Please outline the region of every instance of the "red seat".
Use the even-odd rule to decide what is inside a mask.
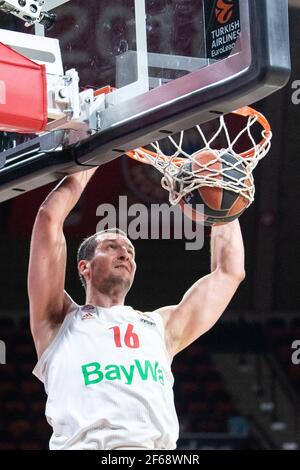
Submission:
[[[4,318],[0,318],[0,325],[1,339],[4,340],[4,341],[9,339],[14,335],[16,327],[13,319],[9,317],[2,317]]]
[[[7,402],[3,404],[3,409],[6,411],[7,415],[11,415],[21,417],[19,416],[24,416],[26,412],[26,407],[24,403],[20,400],[14,400],[12,401],[7,401]]]
[[[223,416],[227,416],[232,413],[233,409],[233,407],[231,401],[224,401],[226,402],[221,401],[214,404],[214,410],[215,414]]]
[[[296,338],[300,338],[300,318],[294,318],[293,320],[292,318],[290,325],[290,329],[291,337]]]
[[[18,395],[18,390],[15,383],[8,380],[5,381],[1,380],[0,382],[1,384],[0,389],[0,393],[1,401],[3,402],[5,399],[15,397]]]
[[[209,407],[208,403],[200,401],[194,402],[189,403],[188,408],[188,413],[192,415],[199,414],[207,413],[209,411]]]
[[[184,382],[179,385],[180,395],[187,400],[192,399],[190,398],[196,397],[199,392],[199,386],[197,383],[193,382]]]
[[[197,377],[198,381],[200,380],[208,374],[211,369],[211,365],[208,363],[199,363],[201,364],[196,364],[195,369],[195,376]]]
[[[33,362],[29,362],[27,363],[23,363],[19,365],[19,370],[22,376],[27,378],[32,376],[32,372],[35,366],[35,363]]]
[[[300,369],[299,365],[290,365],[288,369],[288,373],[292,380],[297,381],[300,379]]]
[[[17,419],[11,421],[8,427],[9,433],[11,437],[15,440],[20,440],[18,439],[23,438],[31,434],[32,430],[31,425],[27,420],[23,419]]]
[[[10,441],[4,441],[0,442],[0,450],[16,450],[16,446]]]
[[[287,327],[286,321],[284,319],[280,318],[271,318],[271,319],[267,321],[266,326],[267,335],[271,338],[273,342],[277,342],[281,340],[283,340],[287,338],[289,334]]]
[[[39,398],[44,395],[43,394],[43,385],[35,379],[33,378],[31,379],[25,380],[21,382],[20,389],[22,395],[26,398],[26,397],[30,397],[30,399],[35,399]]]
[[[193,343],[185,352],[186,357],[190,359],[194,359],[196,360],[200,358],[205,352],[205,350],[202,345],[201,345],[196,342],[197,343]]]
[[[288,345],[283,345],[277,348],[277,354],[280,360],[283,364],[290,364],[292,352],[290,344],[286,344]]]
[[[225,390],[225,386],[223,382],[221,381],[210,381],[205,384],[205,390],[207,395],[213,395],[217,393],[224,392]]]
[[[43,416],[45,412],[45,401],[33,401],[31,405],[31,413],[34,415],[39,416]]]
[[[46,418],[41,418],[36,421],[34,425],[35,433],[35,434],[39,439],[48,440],[50,439],[52,432],[52,430],[48,423],[47,424]]]
[[[36,359],[36,353],[33,344],[29,343],[25,342],[27,343],[23,343],[16,345],[15,350],[15,354],[16,358],[18,361],[27,362],[34,362]]]
[[[25,441],[20,444],[19,443],[18,449],[21,450],[43,450],[43,448],[42,444],[38,441],[34,441],[30,440],[32,441]]]
[[[207,421],[209,422],[201,422],[195,423],[194,428],[194,432],[212,433],[218,431],[218,427],[216,423],[211,421]]]
[[[5,380],[9,380],[11,381],[15,379],[16,377],[16,368],[14,364],[12,363],[8,363],[0,366],[0,383]]]

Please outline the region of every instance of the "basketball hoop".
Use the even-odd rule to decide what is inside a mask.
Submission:
[[[184,149],[185,137],[185,131],[181,131],[176,142],[174,136],[169,136],[162,141],[150,143],[149,148],[141,147],[126,153],[129,157],[139,162],[152,165],[163,174],[161,183],[164,189],[169,190],[169,200],[172,205],[178,204],[183,197],[196,189],[204,186],[222,188],[242,195],[248,202],[247,208],[254,200],[255,187],[252,173],[258,163],[268,152],[271,146],[272,133],[269,122],[262,114],[250,107],[244,107],[230,113],[247,119],[246,125],[235,136],[231,136],[225,120],[225,116],[220,116],[217,130],[206,136],[201,124],[194,127],[197,134],[197,150],[191,153]],[[203,151],[214,151],[214,157],[207,162],[199,161],[198,155]],[[229,170],[234,170],[239,173],[238,177],[228,177]],[[166,141],[174,153],[166,152],[163,146]],[[229,154],[234,155],[231,164],[225,156]],[[218,141],[223,138],[222,148],[218,148]]]

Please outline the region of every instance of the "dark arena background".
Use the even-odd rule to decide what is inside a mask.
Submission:
[[[272,149],[254,172],[256,191],[255,201],[240,219],[246,254],[246,278],[218,324],[175,358],[173,364],[175,401],[180,423],[179,449],[293,450],[300,449],[300,292],[299,278],[300,256],[300,41],[300,0],[290,1],[289,11],[292,69],[290,81],[282,90],[254,105],[269,119],[273,132]],[[0,330],[1,349],[0,382],[0,450],[47,450],[51,431],[44,414],[46,396],[42,384],[31,374],[37,359],[30,331],[27,289],[27,272],[31,231],[39,205],[54,185],[50,184],[0,204],[0,257],[1,261]],[[100,219],[96,208],[107,202],[119,208],[119,196],[127,196],[128,204],[140,203],[148,205],[167,202],[167,193],[161,188],[159,174],[150,167],[136,163],[123,156],[101,167],[67,220],[65,228],[68,250],[66,289],[78,303],[84,303],[84,292],[78,279],[76,267],[76,250],[81,240],[94,232]],[[204,249],[187,252],[184,240],[136,240],[137,270],[135,282],[125,302],[139,310],[148,311],[178,302],[193,282],[210,271],[210,233],[207,229]],[[9,148],[25,137],[0,132],[0,149]],[[12,29],[19,19],[0,13],[0,27]],[[78,68],[81,75],[90,71],[84,60]],[[91,87],[96,78],[91,75]]]

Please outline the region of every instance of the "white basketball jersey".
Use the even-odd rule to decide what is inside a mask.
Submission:
[[[175,449],[178,436],[178,421],[174,405],[173,388],[173,377],[164,338],[164,325],[158,313],[142,314],[127,306],[117,306],[105,308],[72,304],[56,337],[41,357],[33,372],[44,384],[48,397],[46,407],[46,418],[54,430],[50,441],[50,449],[112,449],[122,447],[138,447],[150,449]]]

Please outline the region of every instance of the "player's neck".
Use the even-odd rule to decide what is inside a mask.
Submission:
[[[125,297],[124,295],[119,293],[117,294],[104,294],[100,292],[88,292],[86,298],[86,304],[90,304],[96,306],[107,308],[117,305],[123,306],[124,305]]]

